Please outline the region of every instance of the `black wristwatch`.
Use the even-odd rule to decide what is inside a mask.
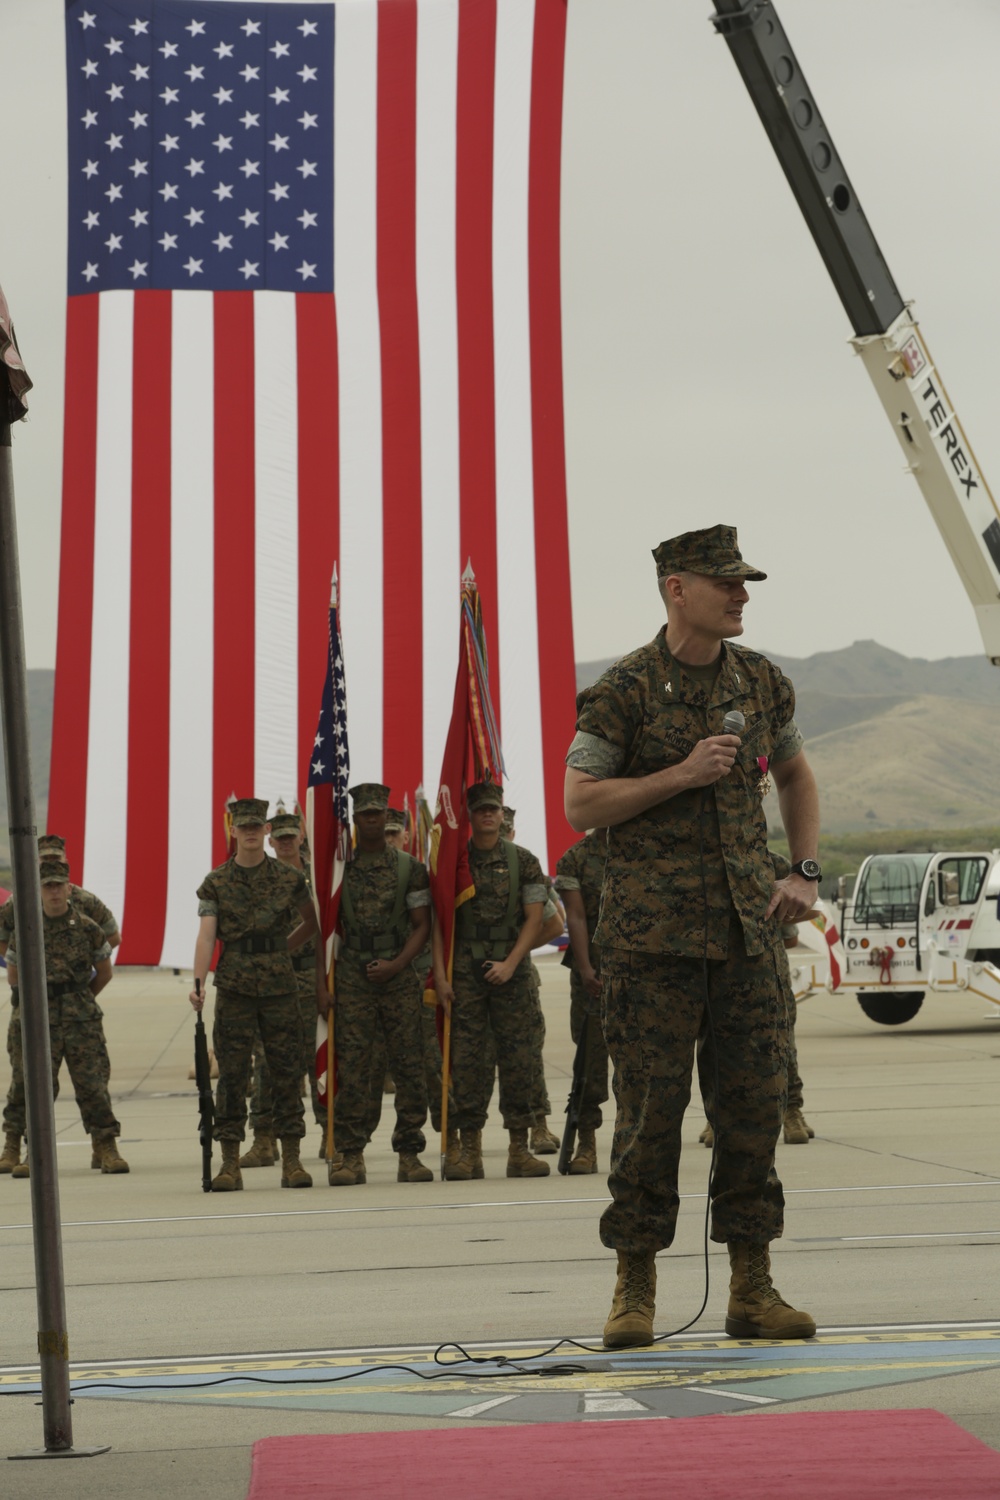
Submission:
[[[816,860],[806,859],[791,865],[790,873],[800,875],[807,880],[817,882],[822,879],[822,870],[820,865]]]

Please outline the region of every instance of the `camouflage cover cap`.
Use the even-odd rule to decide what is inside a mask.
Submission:
[[[53,854],[54,858],[63,858],[65,848],[65,839],[60,836],[52,834],[44,834],[38,837],[38,849],[40,856],[45,850],[59,851]]]
[[[406,819],[405,812],[397,808],[389,807],[387,812],[386,827],[387,831],[395,831],[404,830],[406,826]]]
[[[470,812],[487,807],[503,808],[503,797],[501,788],[497,784],[480,782],[469,786],[467,794],[467,806]]]
[[[42,859],[40,866],[40,881],[41,885],[67,882],[69,878],[69,865],[63,861],[56,859]]]
[[[363,783],[349,789],[349,794],[353,801],[355,814],[367,811],[387,811],[389,802],[390,788],[384,785],[375,783]]]
[[[267,824],[268,820],[268,804],[266,800],[251,798],[244,798],[236,800],[229,804],[233,827],[244,827]]]
[[[300,838],[302,834],[302,829],[299,817],[294,814],[282,811],[274,814],[270,820],[271,824],[271,836],[272,840],[283,837],[292,836]]]
[[[714,577],[737,577],[752,581],[763,581],[768,575],[745,562],[739,549],[736,527],[717,525],[712,527],[689,532],[662,542],[653,552],[658,577],[687,572]]]

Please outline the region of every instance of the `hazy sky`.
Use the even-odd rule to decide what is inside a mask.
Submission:
[[[709,25],[710,0],[570,0],[564,146],[563,303],[570,520],[577,658],[614,655],[651,636],[661,618],[649,550],[667,535],[721,520],[738,526],[744,554],[771,575],[752,589],[746,641],[796,656],[871,637],[906,654],[936,657],[981,650],[972,611],[863,368],[847,344],[850,329],[725,45]],[[917,313],[988,482],[1000,487],[998,233],[1000,222],[999,6],[992,0],[778,0],[777,8],[895,278]],[[65,120],[61,0],[0,0],[0,38],[8,131],[0,222],[0,273],[34,385],[30,424],[15,431],[15,462],[29,666],[54,664],[57,583],[65,281]]]

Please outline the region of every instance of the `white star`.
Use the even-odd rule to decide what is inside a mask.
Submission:
[[[123,138],[119,135],[112,134],[107,140],[106,144],[111,151],[121,148]]]
[[[324,766],[321,760],[312,764],[312,771],[314,775],[319,775],[323,772]]]
[[[212,242],[220,252],[225,249],[232,248],[232,236],[225,235],[220,232]]]
[[[197,160],[191,158],[185,168],[193,178],[196,175],[204,175],[204,162]]]
[[[165,44],[158,49],[165,58],[175,57],[178,52],[178,45],[167,41]]]
[[[212,190],[214,194],[220,202],[224,199],[231,199],[233,190],[231,185],[225,184],[220,182],[216,189]]]
[[[220,153],[232,148],[232,137],[226,137],[220,134],[212,144]]]
[[[240,119],[239,123],[243,124],[245,128],[256,127],[259,123],[259,114],[251,114],[248,110]]]
[[[287,186],[279,183],[275,183],[272,188],[268,190],[269,194],[273,196],[276,202],[282,199],[288,199],[289,190]]]
[[[318,31],[317,22],[303,21],[297,29],[305,36],[317,35]]]
[[[203,79],[204,75],[204,68],[196,65],[192,65],[185,71],[185,75],[193,82]]]
[[[317,128],[318,115],[306,112],[297,121],[302,125],[304,129]]]
[[[244,163],[238,170],[242,172],[247,180],[254,175],[259,175],[259,162],[253,162],[246,158]]]
[[[81,119],[81,120],[87,130],[97,123],[98,116],[96,112],[89,109]]]
[[[278,88],[276,87],[269,96],[277,104],[288,102],[290,95],[289,90]]]
[[[185,29],[193,36],[205,34],[205,23],[201,21],[192,20]]]
[[[148,33],[149,22],[142,20],[136,20],[131,25],[130,29],[137,35]]]
[[[81,69],[88,78],[96,75],[98,71],[98,62],[91,60],[87,60]]]
[[[231,57],[234,50],[232,44],[221,43],[213,49],[220,59]]]
[[[111,38],[104,45],[111,55],[121,53],[123,49],[123,42],[119,39]]]
[[[148,211],[137,209],[129,216],[131,221],[136,228],[145,225],[148,221]]]
[[[201,273],[203,263],[201,259],[197,259],[190,257],[183,267],[188,273],[190,277]]]
[[[124,91],[123,85],[113,84],[106,92],[109,98],[113,102],[117,102],[123,97]]]
[[[305,280],[316,278],[316,263],[311,264],[304,261],[297,269],[297,273]]]
[[[247,36],[260,34],[260,22],[249,20],[240,28]]]
[[[219,104],[232,102],[233,90],[220,87],[213,96]]]
[[[178,101],[179,94],[179,90],[167,87],[159,96],[167,104],[171,104]]]
[[[165,251],[177,248],[177,244],[178,236],[174,234],[165,233],[158,242]]]
[[[304,159],[302,163],[296,170],[302,174],[304,179],[308,177],[312,177],[316,175],[317,167],[317,163],[308,161]]]
[[[284,137],[276,134],[269,143],[276,151],[280,151],[284,149],[288,149],[288,137]]]
[[[252,226],[256,226],[259,222],[259,212],[246,209],[243,214],[238,217],[247,229]]]
[[[91,209],[82,222],[84,223],[88,231],[97,226],[99,222],[99,214]]]
[[[191,227],[202,223],[204,219],[204,211],[192,208],[183,216]]]
[[[164,198],[164,202],[168,201],[172,199],[176,200],[178,195],[178,186],[168,183],[164,183],[163,187],[157,191]]]
[[[303,228],[310,227],[315,227],[319,218],[315,212],[304,210],[302,214],[298,217],[298,221]]]
[[[186,122],[192,128],[196,128],[204,124],[205,117],[203,113],[193,111],[186,117]]]
[[[288,248],[288,236],[282,235],[277,232],[275,232],[268,242],[272,245],[273,249],[276,251]]]
[[[149,78],[149,67],[137,63],[133,68],[129,70],[131,74],[137,81]]]
[[[88,263],[82,273],[85,279],[89,282],[97,276],[98,269],[95,263]]]
[[[136,158],[133,163],[129,168],[136,180],[139,175],[148,175],[147,170],[147,163]]]
[[[290,49],[288,44],[280,42],[276,42],[269,50],[278,58],[288,56]]]
[[[141,276],[145,276],[147,272],[147,268],[148,262],[140,262],[136,258],[132,265],[128,268],[134,280]]]
[[[259,263],[250,263],[248,259],[245,259],[244,264],[239,268],[241,275],[242,273],[247,281],[253,276],[258,276],[258,271]]]
[[[120,249],[122,244],[122,236],[113,234],[104,242],[111,253]]]
[[[84,30],[95,27],[96,22],[96,18],[94,14],[86,11],[78,18]]]
[[[259,69],[246,65],[243,70],[240,70],[240,75],[247,82],[258,79],[259,75]]]
[[[130,118],[130,122],[134,129],[146,126],[148,118],[147,114],[136,111]]]
[[[111,184],[108,189],[105,195],[108,197],[109,201],[113,202],[121,198],[123,189],[120,185],[115,184]]]
[[[179,137],[168,134],[160,143],[161,147],[168,153],[179,148]]]
[[[309,81],[315,81],[317,74],[317,69],[309,66],[305,66],[299,70],[298,75],[304,82]]]
[[[96,161],[88,160],[86,164],[82,169],[88,180],[98,174],[99,166]]]

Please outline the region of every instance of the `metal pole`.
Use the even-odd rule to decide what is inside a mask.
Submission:
[[[10,1456],[19,1458],[88,1456],[107,1451],[107,1447],[73,1449],[69,1365],[50,1055],[49,1026],[40,885],[29,746],[26,679],[6,372],[0,370],[0,687],[12,874],[15,894],[15,932],[26,1098],[44,1448]]]

